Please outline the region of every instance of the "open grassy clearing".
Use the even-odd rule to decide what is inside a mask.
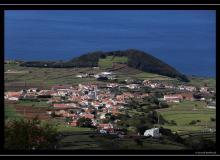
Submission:
[[[100,66],[102,68],[111,68],[113,63],[117,62],[118,64],[118,62],[125,63],[129,60],[128,59],[127,57],[120,57],[106,56],[108,57],[99,59],[98,66]]]
[[[201,131],[208,128],[215,128],[216,126],[215,122],[213,122],[209,119],[212,117],[215,118],[216,116],[216,112],[215,110],[206,108],[206,104],[204,102],[198,101],[190,102],[192,101],[183,101],[183,102],[176,104],[172,104],[170,108],[160,110],[157,110],[165,119],[169,121],[173,120],[178,124],[176,125],[168,125],[170,124],[163,125],[163,127],[171,129],[173,131],[188,131],[186,132],[193,131]],[[189,123],[194,120],[196,121],[198,120],[200,121],[195,124],[189,124]]]
[[[28,100],[21,100],[19,101],[15,104],[29,107],[47,107],[45,108],[49,107],[49,104],[45,101],[41,101],[37,102]]]
[[[5,120],[18,120],[22,118],[22,114],[21,116],[20,114],[16,112],[16,110],[13,105],[9,104],[6,104],[5,102],[4,107],[4,112]]]

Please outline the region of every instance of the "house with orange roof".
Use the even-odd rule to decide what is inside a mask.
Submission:
[[[23,93],[21,92],[5,92],[5,94],[4,98],[8,100],[17,101],[23,96]]]

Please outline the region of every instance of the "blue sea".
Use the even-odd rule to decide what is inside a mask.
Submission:
[[[193,75],[215,77],[216,65],[216,12],[213,10],[74,10],[55,10],[51,11],[47,10],[7,10],[5,13],[5,59],[40,60],[67,60],[85,53],[96,51],[102,51],[123,50],[132,48],[147,52],[171,65],[181,72],[188,75]]]

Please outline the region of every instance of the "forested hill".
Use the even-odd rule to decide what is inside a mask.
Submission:
[[[56,61],[30,61],[22,63],[21,66],[32,67],[42,67],[59,68],[80,67],[97,67],[100,59],[106,58],[107,56],[120,57],[127,57],[128,61],[126,62],[128,66],[137,69],[147,72],[154,73],[174,78],[178,78],[180,80],[187,82],[188,78],[184,75],[177,71],[176,69],[155,57],[145,52],[133,49],[129,49],[129,50],[105,52],[99,51],[88,53],[83,55],[64,62],[60,61],[54,62]]]

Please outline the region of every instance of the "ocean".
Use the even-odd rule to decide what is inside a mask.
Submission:
[[[216,67],[216,12],[213,10],[51,10],[16,10],[6,10],[5,15],[5,59],[36,60],[68,60],[74,57],[93,51],[107,51],[131,49],[131,48],[141,50],[151,54],[174,67],[179,71],[187,75],[193,75],[211,77],[215,77]]]

